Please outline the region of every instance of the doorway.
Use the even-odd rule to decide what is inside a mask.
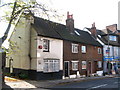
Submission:
[[[96,73],[97,69],[97,61],[94,61],[94,67],[93,65],[94,69],[93,67],[93,73]]]
[[[88,64],[88,76],[90,76],[91,72],[91,61],[89,61]]]
[[[64,75],[65,77],[69,77],[69,61],[65,61],[64,64]]]

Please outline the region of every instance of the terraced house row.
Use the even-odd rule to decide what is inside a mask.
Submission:
[[[49,79],[57,79],[74,78],[82,76],[90,76],[100,71],[103,71],[104,61],[104,57],[105,50],[104,52],[105,44],[106,39],[100,37],[105,37],[106,34],[102,31],[101,30],[97,30],[95,26],[95,23],[93,23],[91,28],[86,28],[86,30],[81,30],[74,27],[74,22],[73,15],[70,15],[69,12],[67,14],[66,25],[61,24],[57,23],[37,17],[33,15],[31,15],[28,20],[28,18],[22,16],[17,23],[11,36],[9,40],[10,42],[10,51],[11,51],[6,61],[6,72],[16,76],[25,75],[27,75],[28,78],[36,80]],[[118,48],[120,46],[117,41],[117,43]],[[117,40],[118,40],[119,35],[117,35]]]

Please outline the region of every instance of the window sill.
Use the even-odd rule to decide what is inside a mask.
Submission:
[[[52,72],[44,72],[43,70],[43,73],[58,73],[60,71]]]
[[[74,54],[78,54],[78,52],[71,52]]]
[[[48,51],[42,51],[45,52],[50,52]]]
[[[83,52],[82,52],[82,54],[87,54]]]
[[[87,69],[83,69],[81,70],[85,70]]]
[[[78,71],[78,69],[74,69],[76,70],[71,70],[74,71]]]

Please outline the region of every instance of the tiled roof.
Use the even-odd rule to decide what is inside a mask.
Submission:
[[[84,31],[83,31],[79,29],[74,28],[74,31],[76,31],[72,34],[70,33],[68,29],[67,29],[65,25],[57,23],[51,21],[36,17],[34,17],[34,24],[32,24],[36,31],[37,31],[38,35],[47,37],[56,38],[58,39],[70,41],[78,43],[82,43],[87,44],[98,46],[102,46],[101,44],[92,37],[91,36],[88,32]]]
[[[97,33],[97,38],[99,38],[102,42],[107,45],[108,43],[108,34],[107,34],[102,30],[96,29]],[[118,42],[110,41],[109,40],[109,44],[113,46],[120,46],[120,44]],[[109,30],[109,35],[118,36],[117,34],[113,33],[110,31]],[[85,28],[88,29],[90,32],[91,28],[90,28]],[[118,30],[117,30],[118,32],[120,31]],[[106,30],[106,29],[105,28],[105,30]],[[99,37],[99,36],[100,36],[101,37]]]
[[[107,45],[108,43],[108,34],[103,33],[101,34],[98,33],[98,35],[102,36],[100,37],[102,38],[98,37],[103,43]],[[120,46],[120,44],[117,42],[113,41],[109,41],[109,44],[113,46]],[[119,36],[118,35],[114,33],[110,33],[109,35],[115,36]],[[102,31],[101,30],[101,32],[102,32]]]

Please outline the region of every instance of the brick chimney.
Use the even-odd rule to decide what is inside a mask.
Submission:
[[[67,28],[70,32],[72,35],[74,32],[74,24],[73,13],[71,16],[68,11],[67,13],[66,26]]]
[[[92,36],[96,39],[97,37],[97,33],[95,25],[95,21],[92,25],[91,29],[90,30]]]

